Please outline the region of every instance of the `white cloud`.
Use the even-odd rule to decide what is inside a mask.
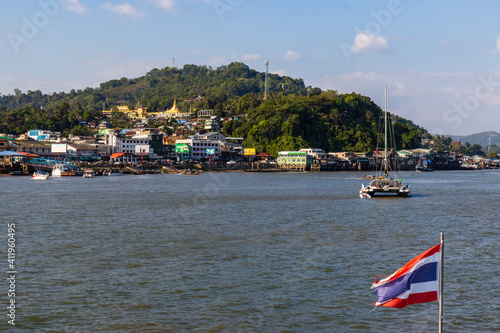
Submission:
[[[301,57],[302,56],[298,53],[294,51],[290,50],[288,50],[284,56],[285,59],[291,61],[295,61],[300,59]]]
[[[496,47],[496,51],[499,52],[500,52],[500,36],[497,37]]]
[[[372,34],[368,34],[364,32],[361,32],[356,35],[352,48],[352,53],[359,53],[366,50],[374,50],[378,51],[389,50],[389,46],[388,42],[384,37],[380,36],[376,36]]]
[[[149,0],[149,2],[156,6],[161,8],[166,11],[172,11],[175,9],[176,5],[176,0]]]
[[[285,72],[286,74],[285,70],[276,70],[274,71],[270,71],[271,74],[276,74],[281,76],[285,76]]]
[[[89,11],[87,7],[83,5],[77,0],[68,0],[68,1],[62,4],[62,8],[68,11],[75,12],[81,14],[83,14]]]
[[[124,15],[129,16],[135,19],[145,19],[148,15],[144,12],[130,5],[131,4],[117,5],[113,6],[110,2],[103,4],[102,3],[101,8],[111,11],[113,13],[120,15]]]
[[[248,61],[257,60],[261,59],[261,55],[257,54],[248,54],[241,57],[242,62],[243,61]]]

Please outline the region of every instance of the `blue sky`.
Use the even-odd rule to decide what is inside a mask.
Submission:
[[[491,0],[468,1],[392,0],[381,1],[375,0],[302,1],[294,0],[129,0],[119,1],[40,0],[36,1],[10,1],[2,4],[0,32],[0,76],[0,94],[13,94],[15,87],[24,91],[38,89],[45,93],[97,87],[102,82],[117,78],[142,76],[153,68],[175,65],[180,68],[185,64],[209,65],[215,67],[239,60],[259,71],[265,71],[264,61],[268,59],[270,72],[304,79],[306,85],[345,92],[355,92],[368,96],[383,108],[384,86],[389,86],[389,110],[422,126],[432,133],[465,135],[483,131],[500,131],[500,19],[500,2]]]

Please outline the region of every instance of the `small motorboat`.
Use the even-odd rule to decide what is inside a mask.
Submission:
[[[52,177],[74,176],[78,175],[77,174],[76,171],[72,169],[70,165],[63,163],[59,163],[55,165],[52,171]]]
[[[94,178],[95,174],[94,170],[90,169],[86,169],[83,174],[83,178]]]
[[[36,180],[47,180],[49,177],[50,176],[48,172],[44,171],[37,171],[33,173],[33,177],[32,178]]]

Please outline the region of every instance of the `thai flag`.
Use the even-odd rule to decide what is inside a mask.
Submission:
[[[439,270],[441,243],[426,251],[413,259],[404,266],[391,275],[380,281],[377,280],[372,286],[372,291],[378,296],[378,300],[373,304],[376,306],[384,306],[398,308],[402,308],[408,305],[436,301],[438,301],[439,281]]]

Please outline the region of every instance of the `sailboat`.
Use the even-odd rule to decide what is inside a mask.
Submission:
[[[385,89],[385,100],[384,123],[384,158],[383,160],[384,174],[371,181],[371,183],[366,187],[363,183],[360,192],[360,198],[370,198],[376,196],[387,196],[410,197],[411,195],[409,184],[402,185],[402,178],[389,178],[388,142],[388,123],[387,100],[387,86]]]

